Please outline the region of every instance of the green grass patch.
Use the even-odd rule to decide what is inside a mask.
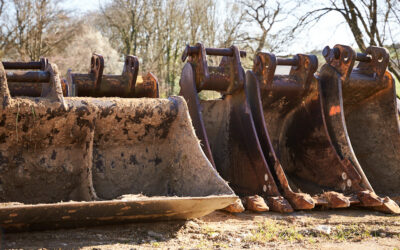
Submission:
[[[292,242],[296,241],[300,241],[304,239],[304,235],[293,225],[286,225],[274,221],[270,222],[265,222],[259,225],[257,229],[251,231],[251,235],[244,240],[251,242],[261,242],[282,241],[288,241]]]
[[[153,248],[160,248],[161,246],[162,245],[158,242],[152,242],[151,245]]]
[[[219,235],[220,235],[220,231],[211,227],[207,226],[203,227],[202,228],[202,233],[208,236],[209,237],[215,237]]]
[[[364,227],[365,226],[354,225],[342,226],[344,225],[340,225],[335,228],[335,229],[331,235],[328,235],[328,238],[337,241],[355,241],[373,237],[379,237],[379,235],[371,234],[371,231]]]
[[[210,246],[207,241],[203,240],[202,240],[197,244],[195,245],[195,249],[206,249],[210,248]]]
[[[266,222],[259,224],[257,229],[251,231],[251,234],[245,238],[245,241],[255,243],[264,243],[276,241],[279,242],[306,242],[310,244],[314,244],[320,240],[337,242],[354,241],[359,241],[376,237],[400,237],[400,235],[390,235],[384,233],[384,236],[381,235],[382,231],[380,230],[374,230],[370,227],[362,224],[361,225],[357,224],[343,225],[331,226],[331,230],[330,234],[326,234],[318,230],[313,226],[309,228],[299,227],[290,223],[274,221],[266,221]]]

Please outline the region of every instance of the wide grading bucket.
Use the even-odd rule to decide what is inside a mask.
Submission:
[[[186,105],[182,97],[172,97],[167,99],[147,98],[113,98],[63,97],[58,71],[55,65],[49,63],[44,72],[50,76],[50,82],[42,85],[41,97],[11,97],[7,82],[7,75],[2,64],[0,64],[1,110],[0,135],[0,224],[3,229],[10,231],[85,226],[146,220],[188,219],[205,215],[217,209],[221,209],[233,203],[237,198],[229,187],[214,169],[203,153],[193,130]]]
[[[357,205],[368,207],[381,207],[388,203],[374,193],[367,179],[361,169],[353,165],[350,159],[340,154],[334,146],[335,142],[331,137],[328,129],[331,125],[329,120],[325,119],[325,115],[323,107],[324,101],[322,91],[314,74],[317,69],[318,62],[316,56],[299,54],[289,59],[277,58],[272,54],[259,52],[255,57],[253,70],[246,73],[246,85],[251,109],[262,148],[267,161],[273,172],[278,186],[283,194],[295,209],[311,209],[317,205],[321,205],[332,208],[339,208]],[[289,75],[275,75],[276,65],[285,65],[292,66]],[[337,112],[335,108],[332,112]]]
[[[48,58],[41,58],[40,61],[22,62],[2,62],[3,66],[5,70],[10,70],[6,75],[8,84],[8,88],[10,92],[11,96],[21,96],[40,97],[42,94],[42,83],[44,84],[49,83],[50,79],[50,73],[45,71],[48,65]],[[68,87],[65,81],[61,81],[62,90],[64,96],[68,95]]]
[[[353,164],[362,168],[377,194],[391,197],[399,203],[400,191],[400,130],[398,112],[396,105],[396,98],[394,78],[387,70],[389,59],[389,53],[385,48],[373,47],[368,48],[365,53],[357,53],[350,47],[342,45],[337,45],[331,49],[327,46],[324,50],[324,55],[327,62],[321,69],[319,77],[321,87],[326,98],[324,108],[327,120],[332,121],[332,126],[328,128],[328,132],[336,141],[334,145],[337,151],[342,155],[348,157]],[[359,61],[358,66],[354,68],[355,61]]]
[[[188,56],[188,61],[183,68],[180,83],[181,89],[180,93],[186,100],[196,133],[201,142],[202,147],[208,158],[213,164],[221,175],[239,196],[249,196],[257,194],[264,198],[272,211],[287,212],[293,211],[292,207],[280,193],[264,157],[258,138],[244,86],[245,82],[245,74],[240,62],[240,56],[246,56],[244,52],[240,51],[234,46],[224,49],[206,48],[200,43],[195,46],[187,46],[183,56],[183,62]],[[203,90],[211,90],[220,92],[223,96],[219,99],[209,100],[200,100],[198,93]],[[206,55],[223,56],[218,67],[208,66]]]

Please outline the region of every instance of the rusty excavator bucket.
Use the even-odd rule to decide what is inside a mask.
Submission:
[[[21,96],[40,97],[42,94],[42,83],[50,83],[50,74],[45,70],[48,65],[48,58],[41,58],[40,61],[24,62],[2,62],[5,70],[7,70],[6,76],[7,78],[8,86],[11,96]],[[68,87],[65,81],[61,81],[62,90],[64,96],[68,95]],[[30,71],[24,71],[26,70],[32,70]],[[38,71],[31,71],[36,70]]]
[[[333,144],[339,155],[348,159],[358,169],[362,169],[378,195],[387,196],[400,203],[400,129],[396,98],[394,78],[387,70],[389,59],[389,53],[385,48],[375,47],[368,48],[365,53],[357,53],[349,46],[337,45],[331,49],[327,47],[322,51],[327,63],[322,68],[319,75],[320,86],[324,97],[323,107],[328,126],[328,132],[333,140]],[[359,61],[358,66],[354,68],[355,61]],[[388,198],[385,198],[388,204],[392,201]]]
[[[386,207],[390,202],[377,196],[374,192],[361,168],[353,163],[352,159],[346,157],[336,150],[337,138],[333,138],[329,132],[332,122],[325,116],[341,112],[336,106],[328,113],[324,113],[325,94],[314,74],[319,63],[314,55],[299,54],[292,58],[277,58],[272,54],[260,52],[255,56],[253,70],[246,73],[246,86],[249,101],[260,143],[269,166],[273,167],[271,171],[274,175],[276,183],[284,196],[295,209],[311,209],[318,205],[333,208],[341,208],[353,205],[376,208]],[[276,65],[285,65],[292,66],[289,75],[275,75]]]
[[[240,51],[234,46],[225,49],[205,48],[199,43],[194,46],[187,46],[182,58],[183,61],[188,60],[183,69],[180,82],[181,94],[187,102],[193,125],[205,153],[210,161],[238,195],[243,196],[259,195],[264,198],[271,211],[288,212],[293,211],[292,207],[282,196],[266,161],[259,141],[248,101],[248,97],[245,88],[245,74],[239,58],[245,56],[245,52]],[[201,100],[198,93],[203,90],[211,90],[220,92],[223,96],[219,99],[209,100]],[[206,55],[223,56],[218,67],[208,66]]]
[[[89,74],[74,74],[69,70],[67,74],[67,79],[70,90],[70,96],[102,97],[140,98],[141,97],[158,98],[159,96],[158,83],[156,78],[152,73],[148,73],[144,76],[138,76],[139,66],[138,57],[130,55],[126,56],[122,75],[103,75],[104,65],[104,60],[102,56],[98,54],[93,54],[91,61]]]
[[[149,98],[128,98],[106,97],[102,98],[80,97],[63,97],[58,68],[49,62],[44,71],[36,73],[49,75],[49,82],[40,84],[42,88],[40,97],[16,97],[10,94],[7,78],[11,75],[5,71],[2,63],[0,63],[1,118],[0,123],[0,227],[6,231],[14,231],[86,226],[148,220],[188,219],[205,215],[217,209],[221,209],[235,202],[237,198],[226,182],[216,172],[202,151],[191,124],[186,104],[182,97],[171,97],[167,99]],[[80,92],[80,84],[75,84],[75,91]],[[107,95],[114,95],[99,87]]]

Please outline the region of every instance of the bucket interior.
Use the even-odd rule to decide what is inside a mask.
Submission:
[[[105,98],[87,98],[69,97],[65,98],[66,109],[59,103],[40,98],[17,97],[12,103],[1,110],[0,129],[0,201],[4,203],[17,202],[30,204],[47,203],[55,203],[65,201],[111,200],[126,195],[197,197],[213,195],[230,195],[234,193],[213,168],[202,151],[192,127],[185,102],[179,96],[167,99],[142,98],[138,99]]]
[[[262,105],[265,124],[273,150],[282,167],[289,182],[291,189],[296,192],[302,192],[314,195],[322,194],[326,191],[348,192],[359,189],[359,183],[360,179],[356,172],[351,168],[346,168],[337,153],[331,142],[324,125],[321,108],[320,97],[318,92],[316,79],[313,78],[309,91],[297,88],[289,89],[276,89],[260,88],[260,96]],[[287,81],[294,81],[283,76],[275,76],[274,82]]]

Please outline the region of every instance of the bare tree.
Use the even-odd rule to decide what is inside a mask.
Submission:
[[[186,11],[187,9],[186,18],[188,21],[188,26],[186,27],[190,35],[188,42],[192,44],[200,41],[207,44],[212,47],[216,41],[215,33],[216,35],[216,19],[215,15],[216,7],[216,2],[213,0],[197,1],[199,0],[186,0]]]
[[[101,13],[98,17],[95,24],[111,41],[121,54],[133,54],[139,57],[141,61],[141,69],[146,71],[149,70],[155,71],[160,81],[162,94],[171,95],[178,91],[176,88],[182,64],[180,60],[181,55],[187,43],[193,44],[200,41],[210,46],[215,46],[217,40],[216,19],[216,5],[214,0],[201,1],[189,0],[184,1],[174,0],[153,0],[149,1],[141,0],[113,0],[101,8]]]
[[[9,14],[5,11],[6,9],[6,1],[4,0],[0,0],[0,58],[3,57],[4,53],[4,51],[9,43],[10,43],[10,39],[11,35],[13,32],[13,30],[10,30],[8,23],[9,18],[7,14]]]
[[[295,29],[307,27],[308,25],[312,25],[331,12],[335,12],[340,13],[351,31],[356,42],[360,50],[364,52],[368,46],[377,45],[383,47],[386,45],[393,46],[396,59],[399,58],[399,51],[395,46],[395,44],[400,42],[399,37],[395,38],[393,35],[393,30],[399,28],[399,4],[398,0],[331,0],[308,12],[300,18],[298,24]],[[399,60],[390,60],[389,68],[395,75],[400,80],[400,69]]]
[[[297,5],[295,5],[289,1],[265,0],[258,1],[246,0],[241,0],[240,3],[245,12],[243,29],[246,35],[240,35],[238,39],[241,43],[247,45],[252,51],[254,53],[267,49],[268,51],[275,52],[285,49],[287,45],[293,38],[293,32],[287,23],[288,18]]]
[[[9,58],[15,58],[32,60],[36,60],[43,56],[48,56],[55,50],[65,47],[73,36],[75,28],[66,11],[59,7],[60,1],[50,0],[10,0],[6,9],[7,15],[6,20],[3,20],[1,32],[2,32],[2,37],[0,45],[5,52],[5,56]]]
[[[245,18],[247,14],[245,10],[243,9],[241,4],[234,1],[226,1],[223,7],[224,11],[230,14],[223,17],[221,28],[219,40],[220,41],[219,46],[222,47],[228,47],[235,43],[239,43],[240,40],[243,40],[246,34],[242,29],[243,25],[246,21]]]
[[[246,12],[247,22],[255,22],[261,31],[260,36],[256,37],[248,37],[247,40],[253,40],[257,43],[256,47],[255,52],[258,52],[265,48],[267,36],[271,30],[274,24],[276,23],[278,15],[282,10],[282,8],[279,2],[276,2],[275,7],[271,8],[270,6],[272,5],[269,0],[262,0],[257,2],[249,0],[251,1],[244,1],[240,2],[245,6],[246,9],[245,14]]]
[[[102,13],[101,18],[104,18],[106,27],[103,27],[111,30],[108,32],[111,36],[110,38],[123,54],[136,54],[139,46],[140,41],[142,38],[142,33],[144,30],[144,26],[148,20],[149,12],[154,1],[136,0],[115,0],[110,3],[100,8]]]
[[[152,60],[157,67],[157,71],[160,72],[160,77],[162,77],[163,87],[162,85],[163,94],[170,95],[177,92],[176,87],[181,66],[180,57],[184,47],[188,35],[185,31],[185,18],[186,11],[184,2],[177,0],[172,0],[168,1],[160,1],[159,6],[155,11],[157,18],[154,26],[155,30],[155,34],[153,37],[152,49],[154,52]]]
[[[2,16],[5,5],[5,0],[0,0],[0,18]]]

